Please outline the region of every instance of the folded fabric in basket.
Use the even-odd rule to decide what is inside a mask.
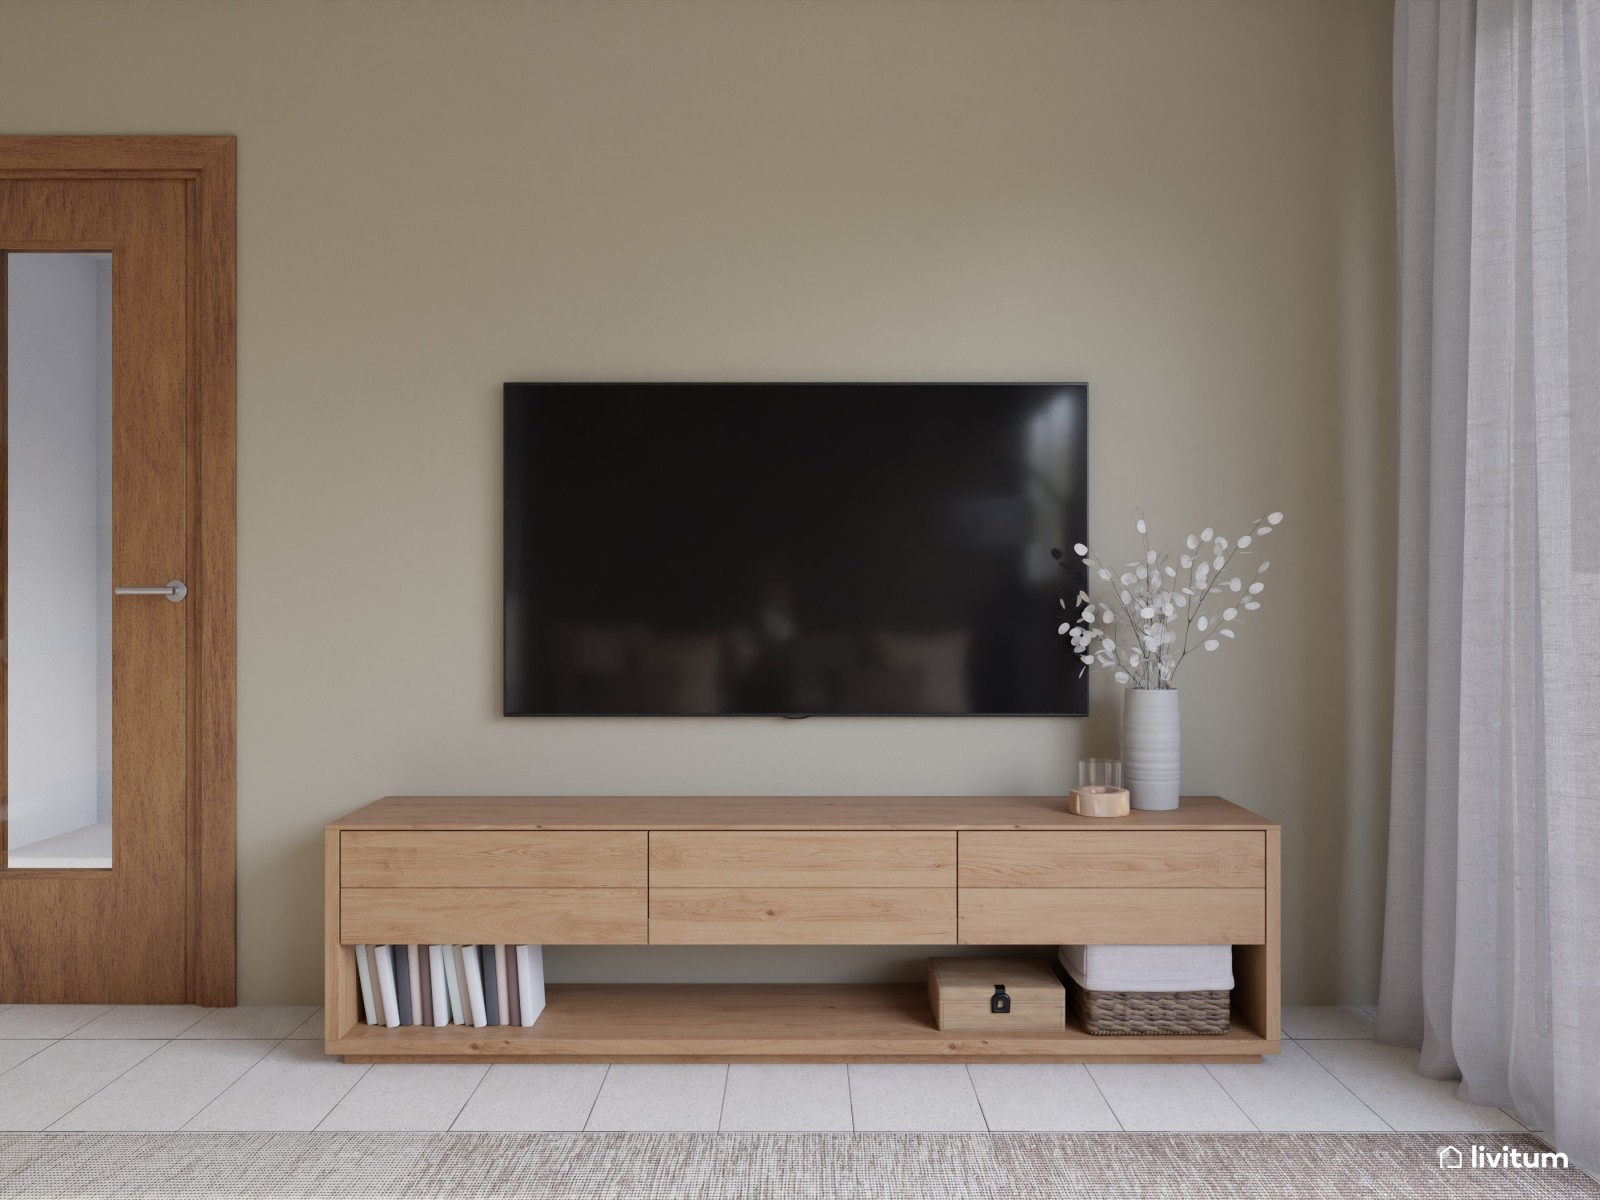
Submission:
[[[1062,945],[1058,951],[1061,964],[1078,985],[1089,991],[1169,992],[1227,990],[1234,988],[1231,945]]]

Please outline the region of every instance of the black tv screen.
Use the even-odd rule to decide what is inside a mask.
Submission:
[[[504,710],[507,715],[637,714],[1084,715],[1087,685],[1057,625],[1083,580],[1069,547],[1086,540],[1087,386],[1082,384],[733,384],[506,383],[504,393]],[[1051,556],[1052,547],[1066,548],[1075,571],[1064,571]]]

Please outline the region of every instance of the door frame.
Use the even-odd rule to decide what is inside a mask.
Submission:
[[[187,992],[192,1003],[223,1008],[236,1004],[236,599],[235,595],[236,449],[236,138],[228,136],[0,136],[0,179],[182,179],[187,185],[189,368],[187,375],[189,490],[189,602],[194,608],[189,630],[188,713],[189,797]]]

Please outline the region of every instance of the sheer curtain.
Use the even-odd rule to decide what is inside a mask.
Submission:
[[[1390,857],[1378,1038],[1420,1048],[1424,1075],[1460,1079],[1464,1099],[1510,1108],[1591,1172],[1600,1167],[1600,390],[1600,0],[1396,0],[1395,107],[1400,259],[1400,559]]]

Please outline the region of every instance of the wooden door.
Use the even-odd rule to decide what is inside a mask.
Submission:
[[[0,529],[5,654],[0,656],[0,778],[8,803],[0,839],[0,1002],[230,1004],[234,1002],[233,868],[232,385],[231,139],[0,139],[0,301],[12,339],[0,361],[0,408],[0,476],[6,513]],[[59,444],[43,433],[60,398],[39,383],[35,356],[72,321],[18,283],[49,279],[47,267],[75,271],[86,256],[101,270],[104,400],[97,437],[105,467],[98,530],[105,554],[95,604],[103,605],[98,721],[104,747],[98,758],[99,821],[38,841],[40,829],[64,818],[47,806],[89,803],[33,766],[51,737],[55,683],[26,656],[49,638],[82,651],[87,625],[64,628],[48,608],[54,591],[84,590],[83,571],[57,566],[64,552],[38,529],[70,456],[43,465]],[[200,183],[229,175],[225,262],[206,241]],[[208,143],[204,159],[173,171],[171,149],[184,141]],[[70,759],[82,738],[54,750]]]

